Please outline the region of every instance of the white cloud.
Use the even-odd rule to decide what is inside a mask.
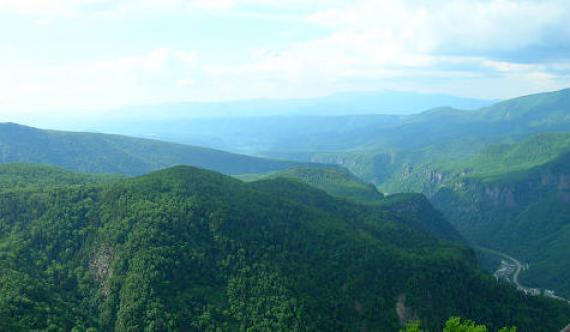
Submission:
[[[185,91],[176,89],[176,82],[185,82],[184,86],[188,88],[190,80],[186,77],[196,71],[198,52],[161,48],[140,55],[102,61],[83,63],[55,65],[47,67],[39,67],[0,65],[0,70],[3,74],[0,78],[0,108],[7,110],[43,110],[88,109],[107,108],[122,104],[137,102],[150,102],[184,98]]]
[[[547,48],[555,46],[545,37],[554,32],[563,35],[558,39],[567,40],[570,48],[570,29],[565,28],[570,17],[570,9],[564,1],[464,0],[449,1],[439,0],[428,1],[412,0],[362,0],[347,2],[343,5],[320,11],[308,17],[307,21],[330,30],[329,36],[274,51],[258,49],[251,53],[250,62],[229,65],[219,64],[205,67],[206,72],[215,77],[231,81],[241,79],[240,92],[247,86],[264,86],[263,93],[278,94],[282,92],[302,90],[320,94],[340,89],[382,88],[412,85],[417,89],[427,91],[438,85],[444,91],[483,97],[504,97],[514,95],[508,85],[515,85],[524,91],[561,88],[570,84],[567,76],[552,73],[570,63],[570,59],[551,61],[540,59],[536,65],[517,62],[516,57],[525,55],[529,48]],[[456,88],[459,79],[480,81],[483,86],[478,89],[462,90]],[[509,60],[500,59],[506,54],[516,59]]]
[[[181,79],[176,82],[176,85],[181,86],[188,87],[193,86],[197,83],[191,78],[183,78],[185,79]]]
[[[186,0],[188,8],[196,9],[219,10],[227,10],[243,5],[255,5],[267,7],[282,8],[308,7],[332,5],[340,1],[322,0],[246,0]]]
[[[237,0],[192,0],[187,2],[187,7],[190,9],[196,9],[217,10],[227,10],[233,8],[236,4]]]
[[[362,0],[341,8],[336,8],[318,12],[310,17],[309,21],[331,28],[355,34],[367,33],[372,34],[377,41],[389,40],[405,46],[409,51],[431,52],[443,49],[456,48],[460,51],[488,50],[520,48],[541,42],[544,33],[549,29],[565,27],[570,15],[570,9],[565,1],[475,0],[457,0],[453,1],[435,0],[428,1],[408,0]]]
[[[402,89],[445,92],[483,97],[506,97],[570,85],[570,59],[524,63],[515,58],[530,48],[554,48],[550,39],[554,33],[570,47],[570,8],[564,0],[541,1],[487,0],[356,0],[352,1],[248,0],[0,0],[0,11],[39,16],[39,23],[48,22],[58,16],[109,13],[124,15],[141,12],[151,15],[159,11],[219,11],[238,14],[240,5],[256,5],[267,9],[266,18],[282,15],[281,9],[311,8],[304,22],[321,27],[326,35],[308,41],[292,43],[272,49],[260,44],[244,59],[236,60],[228,56],[223,60],[198,57],[197,52],[158,47],[148,53],[104,61],[91,61],[78,64],[61,64],[48,67],[0,65],[0,106],[38,109],[111,107],[120,104],[199,99],[219,99],[307,97],[343,90]],[[516,59],[504,59],[503,54],[509,54]]]
[[[62,0],[0,0],[0,11],[13,12],[22,14],[41,15],[48,15],[46,16],[56,15],[69,14],[71,8]]]
[[[194,10],[225,11],[230,10],[241,5],[256,5],[265,7],[286,8],[293,6],[308,6],[327,3],[327,0],[314,0],[309,2],[302,0],[0,0],[0,12],[5,12],[44,17],[65,16],[77,16],[102,13],[111,14],[152,13],[158,10]]]

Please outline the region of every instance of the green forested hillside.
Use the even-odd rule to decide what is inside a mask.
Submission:
[[[374,186],[359,179],[342,167],[315,167],[313,168],[297,168],[265,174],[238,176],[238,178],[250,181],[264,179],[284,178],[297,180],[326,192],[332,196],[348,200],[356,203],[377,206],[381,209],[388,210],[397,216],[401,216],[400,220],[412,227],[445,239],[462,241],[462,237],[444,218],[440,212],[435,210],[423,194],[399,194],[387,196],[380,194]]]
[[[446,145],[451,141],[476,141],[480,144],[511,140],[541,132],[570,130],[569,104],[570,100],[570,89],[560,91],[537,94],[508,100],[475,110],[465,110],[458,106],[452,108],[453,103],[433,103],[428,107],[414,110],[416,114],[406,116],[382,115],[382,104],[371,104],[365,108],[357,107],[347,108],[342,99],[332,100],[326,106],[320,116],[291,112],[288,116],[252,115],[240,118],[234,116],[205,118],[181,121],[172,115],[160,121],[152,121],[136,118],[106,126],[103,120],[102,127],[117,132],[140,136],[156,133],[161,137],[183,143],[190,143],[243,153],[250,153],[287,159],[298,158],[306,160],[312,157],[321,158],[321,153],[363,150],[377,154],[405,150],[416,151],[432,146]],[[271,112],[276,105],[267,105],[266,112]],[[159,110],[160,106],[146,109],[151,112]],[[182,106],[172,109],[181,112],[186,109]],[[235,114],[239,114],[241,107],[235,107]],[[470,144],[465,144],[462,149],[471,149]],[[401,100],[399,106],[407,102]]]
[[[51,166],[24,164],[6,164],[0,166],[0,190],[20,189],[30,187],[34,188],[49,187],[63,187],[73,185],[87,185],[111,183],[122,178],[119,176],[76,173]]]
[[[209,149],[164,142],[113,135],[86,133],[63,132],[44,130],[8,123],[0,124],[0,163],[22,163],[45,164],[83,172],[108,173],[127,175],[140,175],[158,169],[184,164],[218,171],[228,174],[237,174],[265,172],[283,169],[300,164],[289,162],[264,159],[235,154]]]
[[[452,151],[440,148],[426,149],[420,154],[402,153],[398,156],[403,163],[398,165],[399,169],[393,168],[391,173],[383,177],[383,182],[379,187],[389,192],[394,191],[405,191],[422,192],[431,195],[443,185],[454,182],[463,178],[471,178],[484,181],[501,180],[517,177],[524,177],[527,172],[551,161],[570,151],[570,133],[545,133],[532,136],[518,142],[502,144],[490,144],[482,146],[479,152],[472,154],[459,156]]]
[[[296,179],[316,188],[323,190],[333,196],[343,198],[361,203],[379,203],[384,197],[373,185],[365,182],[355,176],[343,167],[332,167],[292,168],[287,170],[274,172],[263,174],[254,174],[242,176],[238,176],[238,178],[248,181],[267,179],[281,178]]]
[[[551,288],[564,295],[570,296],[569,273],[567,245],[568,202],[566,165],[569,161],[563,155],[570,152],[570,136],[563,131],[570,129],[570,89],[554,92],[527,96],[510,100],[476,111],[467,112],[446,108],[437,109],[404,119],[401,123],[381,125],[369,121],[376,131],[361,128],[357,131],[341,132],[330,136],[332,140],[343,141],[336,151],[295,152],[283,153],[276,151],[274,155],[342,165],[366,181],[372,181],[383,193],[418,192],[428,195],[470,241],[504,251],[532,264],[532,268],[521,277],[527,285]]]
[[[492,329],[515,324],[521,331],[556,331],[570,321],[570,306],[542,298],[528,297],[480,272],[472,251],[458,244],[441,240],[416,230],[389,209],[352,204],[300,183],[282,178],[246,183],[215,173],[187,167],[177,167],[138,178],[120,180],[112,184],[0,191],[0,331],[83,331],[87,329],[103,331],[236,331],[397,331],[405,321],[419,319],[428,331],[440,330],[449,316],[458,315],[486,324]]]
[[[527,96],[506,101],[477,111],[463,112],[451,109],[438,109],[408,118],[406,123],[397,125],[395,129],[383,128],[371,144],[351,151],[318,152],[311,155],[310,160],[343,165],[360,177],[377,185],[383,192],[420,192],[426,194],[468,240],[478,244],[501,250],[531,264],[531,270],[522,274],[521,279],[528,285],[554,289],[561,295],[570,296],[570,267],[566,262],[570,261],[570,254],[567,249],[569,216],[568,205],[568,154],[570,150],[570,137],[567,133],[570,121],[570,89],[554,92]]]
[[[440,238],[463,242],[464,240],[460,234],[446,219],[442,213],[431,204],[425,195],[421,194],[407,193],[409,194],[398,194],[388,195],[380,204],[381,207],[387,209],[391,212],[400,217],[402,222],[413,228]]]
[[[547,134],[542,134],[531,137],[517,144],[500,144],[488,146],[473,158],[463,163],[458,163],[455,168],[462,167],[465,171],[469,172],[471,177],[475,177],[485,181],[500,180],[514,180],[513,176],[524,177],[534,170],[553,161],[570,152],[570,133],[551,133]]]
[[[570,264],[570,252],[567,247],[570,223],[570,134],[541,134],[519,143],[489,146],[472,158],[460,161],[434,163],[429,170],[401,177],[397,180],[431,194],[431,201],[442,211],[465,238],[474,243],[506,252],[531,265],[531,269],[520,276],[526,285],[552,289],[565,296],[570,296]]]
[[[570,160],[570,134],[552,133],[536,135],[519,143],[491,145],[472,157],[432,161],[426,158],[394,175],[381,186],[393,190],[425,192],[437,207],[445,213],[451,223],[471,242],[503,251],[531,264],[531,269],[520,276],[526,285],[556,290],[559,295],[570,296],[570,267],[567,263],[570,259],[567,243],[568,235],[567,229],[570,222],[568,180]]]

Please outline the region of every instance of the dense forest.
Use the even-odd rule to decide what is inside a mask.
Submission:
[[[434,208],[423,194],[408,193],[404,194],[383,195],[371,184],[363,181],[344,168],[335,166],[327,167],[295,168],[263,174],[252,174],[236,176],[237,178],[248,181],[282,178],[299,181],[312,187],[323,190],[331,196],[347,200],[355,203],[378,207],[391,212],[395,215],[401,217],[401,221],[413,227],[442,238],[459,241],[463,241],[461,235],[450,225],[442,214]]]
[[[360,179],[344,168],[332,166],[324,167],[318,167],[304,168],[298,167],[262,174],[250,174],[236,176],[240,179],[250,181],[263,179],[282,178],[295,179],[316,188],[321,189],[334,196],[362,203],[377,203],[383,200],[384,196],[377,190],[375,186]]]
[[[188,167],[176,167],[137,178],[89,180],[76,186],[78,174],[60,172],[57,186],[47,182],[32,186],[4,186],[0,192],[0,330],[11,331],[181,331],[303,331],[307,330],[346,331],[397,331],[406,323],[418,320],[427,331],[441,330],[450,316],[460,316],[485,324],[492,330],[505,326],[517,326],[519,331],[557,331],[570,320],[570,307],[557,301],[527,296],[483,273],[478,266],[473,251],[463,245],[411,228],[404,216],[387,207],[362,205],[331,196],[298,181],[280,178],[246,183],[220,174]],[[44,171],[19,166],[9,172],[30,179]]]
[[[424,194],[442,212],[467,241],[507,253],[530,265],[530,269],[520,275],[526,285],[554,290],[560,295],[570,297],[568,236],[569,214],[568,155],[570,151],[569,121],[570,89],[510,99],[475,111],[465,111],[449,108],[438,108],[415,115],[397,118],[378,115],[346,118],[344,124],[328,125],[328,121],[321,121],[320,134],[305,140],[305,131],[297,136],[290,130],[291,138],[264,152],[269,156],[276,156],[341,165],[363,180],[373,182],[382,193],[416,192]]]

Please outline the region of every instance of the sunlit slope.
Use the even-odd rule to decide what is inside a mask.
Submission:
[[[355,202],[366,203],[376,203],[383,200],[384,196],[372,185],[361,180],[344,168],[338,167],[326,167],[303,168],[292,168],[287,170],[258,174],[254,174],[238,177],[241,179],[249,181],[264,179],[284,178],[291,179],[295,179],[314,187],[325,191],[333,196],[347,199]]]
[[[4,189],[7,190],[27,188],[57,187],[74,186],[101,184],[109,184],[120,179],[120,176],[76,173],[51,166],[26,164],[6,164],[0,166],[0,190]]]

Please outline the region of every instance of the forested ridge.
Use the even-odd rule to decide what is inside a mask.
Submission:
[[[238,176],[238,178],[248,181],[278,178],[296,179],[311,186],[325,191],[333,196],[344,198],[355,202],[375,204],[384,199],[384,195],[378,192],[375,186],[360,179],[346,169],[339,166],[327,166],[306,168],[300,167],[296,167],[285,170],[259,174],[251,174]]]
[[[408,227],[404,216],[377,206],[368,207],[337,198],[298,182],[280,178],[247,183],[216,173],[188,167],[176,167],[141,177],[88,184],[55,186],[48,184],[32,187],[1,189],[0,197],[0,330],[13,331],[110,331],[236,331],[398,331],[406,321],[419,319],[427,331],[441,330],[449,316],[457,315],[486,324],[492,329],[515,324],[522,331],[557,331],[570,320],[570,307],[548,299],[529,297],[483,273],[478,267],[472,249]]]
[[[74,171],[123,175],[132,176],[145,174],[149,172],[178,165],[188,165],[213,170],[227,174],[239,174],[265,172],[280,170],[295,166],[310,166],[306,163],[300,163],[260,158],[225,152],[218,150],[146,139],[97,133],[56,131],[52,130],[44,130],[12,123],[0,123],[0,163],[22,163],[50,165]]]
[[[354,203],[377,207],[383,210],[388,210],[396,216],[401,216],[401,222],[405,223],[412,227],[445,239],[463,241],[462,237],[445,219],[443,215],[432,206],[424,195],[411,193],[387,195],[381,194],[373,185],[358,178],[344,168],[337,166],[327,167],[295,168],[263,174],[250,174],[236,177],[248,181],[282,178],[299,181],[310,186],[324,191],[334,197],[344,199]]]

